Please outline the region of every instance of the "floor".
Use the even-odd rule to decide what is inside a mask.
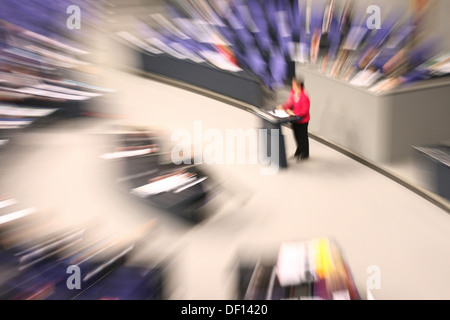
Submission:
[[[194,136],[194,125],[202,123],[204,133],[207,129],[216,129],[224,135],[231,129],[254,129],[260,126],[256,116],[218,101],[161,83],[105,67],[101,84],[118,91],[111,97],[106,99],[100,108],[121,116],[117,119],[83,119],[63,122],[18,136],[6,155],[2,155],[0,190],[12,193],[21,200],[42,209],[58,211],[71,222],[101,215],[105,228],[122,229],[130,228],[155,217],[157,221],[154,236],[148,240],[145,258],[168,261],[168,265],[170,299],[232,299],[236,297],[236,275],[234,268],[241,258],[269,254],[285,241],[307,240],[313,237],[326,236],[338,242],[349,265],[361,294],[365,298],[369,267],[376,266],[381,269],[381,286],[371,291],[375,299],[450,299],[450,279],[447,274],[450,267],[450,216],[444,211],[405,188],[357,162],[311,139],[311,160],[297,164],[290,159],[290,167],[273,175],[263,175],[259,164],[218,164],[206,166],[223,190],[214,201],[214,214],[203,223],[193,226],[134,201],[116,190],[111,182],[115,173],[99,157],[107,142],[101,134],[112,124],[135,124],[159,129],[170,137],[172,130],[185,129]],[[294,154],[295,143],[290,129],[284,129],[288,155]]]

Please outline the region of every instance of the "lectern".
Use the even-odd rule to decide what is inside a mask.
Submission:
[[[271,147],[272,136],[276,131],[278,134],[278,153],[279,151],[278,159],[278,163],[279,167],[284,169],[288,168],[285,143],[284,138],[281,127],[283,124],[297,122],[302,120],[302,118],[297,116],[281,117],[276,116],[273,112],[268,111],[260,109],[255,109],[251,111],[262,120],[261,128],[267,130],[267,140],[264,146],[265,150],[261,150],[273,159]]]

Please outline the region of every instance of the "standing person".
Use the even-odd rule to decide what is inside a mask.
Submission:
[[[297,145],[297,149],[295,153],[296,160],[305,160],[309,158],[309,148],[308,127],[310,119],[310,101],[304,90],[304,83],[297,81],[295,77],[292,80],[292,88],[288,100],[283,104],[277,107],[278,110],[284,109],[289,115],[301,117],[301,121],[296,122],[292,124],[295,138]]]

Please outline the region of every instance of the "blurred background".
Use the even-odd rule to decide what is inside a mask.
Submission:
[[[335,0],[200,0],[20,1],[0,0],[0,299],[449,299],[450,293],[445,275],[450,266],[448,253],[449,237],[450,81],[449,2],[445,0],[359,1]],[[288,97],[292,78],[301,79],[311,100],[311,160],[301,164],[289,159],[289,168],[269,177],[261,175],[260,164],[231,162],[211,164],[174,164],[171,157],[176,129],[196,136],[195,123],[202,122],[203,131],[254,130],[262,125],[254,110],[272,110]],[[81,268],[80,289],[68,288],[71,265]],[[295,142],[289,127],[283,129],[288,157],[295,152]],[[372,266],[381,271],[373,281]],[[195,150],[195,140],[185,148]],[[197,154],[185,154],[185,161]]]

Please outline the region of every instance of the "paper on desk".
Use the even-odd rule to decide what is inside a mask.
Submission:
[[[385,79],[375,83],[372,87],[369,88],[369,91],[376,93],[379,93],[392,90],[402,85],[404,80],[400,77],[396,78],[393,78]]]
[[[90,97],[97,97],[101,96],[101,94],[83,91],[78,90],[70,89],[63,87],[45,84],[38,84],[40,85],[33,86],[33,88],[55,92],[66,94],[76,95]]]
[[[131,43],[145,50],[154,54],[160,54],[163,52],[146,43],[135,36],[127,32],[123,31],[115,33],[118,35],[118,36]]]
[[[4,125],[0,124],[0,129],[21,129],[22,127],[23,126],[16,125],[12,126],[14,125]]]
[[[304,244],[300,243],[286,243],[281,246],[278,257],[277,264],[277,276],[280,283],[283,286],[297,285],[301,283],[303,276],[305,272],[304,268],[305,252]]]
[[[172,42],[171,45],[172,48],[178,52],[179,52],[184,56],[196,63],[200,63],[204,62],[204,59],[201,58],[193,52],[184,47],[180,44],[175,42]]]
[[[154,182],[148,184],[134,189],[131,192],[141,197],[145,197],[153,195],[156,195],[160,193],[172,191],[192,182],[196,180],[196,177],[189,178],[184,174],[180,174]]]
[[[8,127],[9,126],[25,126],[29,125],[34,122],[31,120],[27,120],[15,119],[11,120],[7,119],[0,119],[0,125]]]
[[[51,98],[61,99],[68,100],[86,100],[90,98],[86,96],[74,95],[64,94],[51,91],[43,90],[30,87],[26,87],[19,89],[15,90],[15,91],[28,94],[46,97]]]
[[[55,40],[47,37],[28,30],[27,30],[22,33],[28,36],[39,40],[40,41],[44,42],[57,47],[64,49],[64,50],[73,52],[76,54],[86,54],[90,53],[79,49],[65,44]]]
[[[378,72],[374,72],[370,70],[364,70],[360,72],[350,81],[350,84],[361,87],[368,87],[374,85],[376,81],[377,81],[381,78],[382,74]]]
[[[125,151],[109,153],[102,155],[100,158],[107,160],[117,159],[131,157],[148,154],[152,152],[152,148],[148,148],[146,149],[127,151]]]
[[[59,109],[53,109],[31,108],[25,108],[10,106],[0,106],[0,115],[3,115],[19,117],[44,117],[49,115],[53,113]]]
[[[202,177],[204,178],[197,179],[193,182],[189,184],[185,185],[174,191],[174,193],[179,193],[198,184],[209,178],[207,177]]]
[[[2,200],[0,202],[0,209],[13,205],[18,203],[18,201],[17,200],[13,198],[8,198],[10,199]],[[1,141],[3,140],[0,140],[0,144],[1,146]]]
[[[351,300],[350,295],[348,290],[340,290],[342,291],[337,291],[332,293],[332,300]]]
[[[65,79],[62,81],[56,81],[52,80],[51,82],[60,84],[74,86],[97,91],[106,92],[111,93],[116,91],[113,89],[105,88],[96,86],[89,84],[76,81],[69,79]]]
[[[3,224],[19,219],[34,213],[36,212],[36,209],[34,208],[27,208],[29,209],[24,209],[16,212],[0,216],[0,225]]]
[[[275,110],[270,112],[268,112],[272,115],[279,118],[287,118],[291,116],[285,112],[287,111],[281,110]]]
[[[440,75],[445,75],[450,73],[450,52],[446,52],[435,57],[425,64],[429,71],[434,74],[439,76]]]
[[[173,49],[165,43],[159,39],[155,37],[153,38],[149,38],[145,40],[149,43],[149,44],[178,59],[183,60],[188,59],[180,53]]]
[[[225,59],[221,54],[207,50],[203,50],[199,52],[201,56],[207,60],[212,64],[221,69],[233,72],[237,72],[243,70]]]

